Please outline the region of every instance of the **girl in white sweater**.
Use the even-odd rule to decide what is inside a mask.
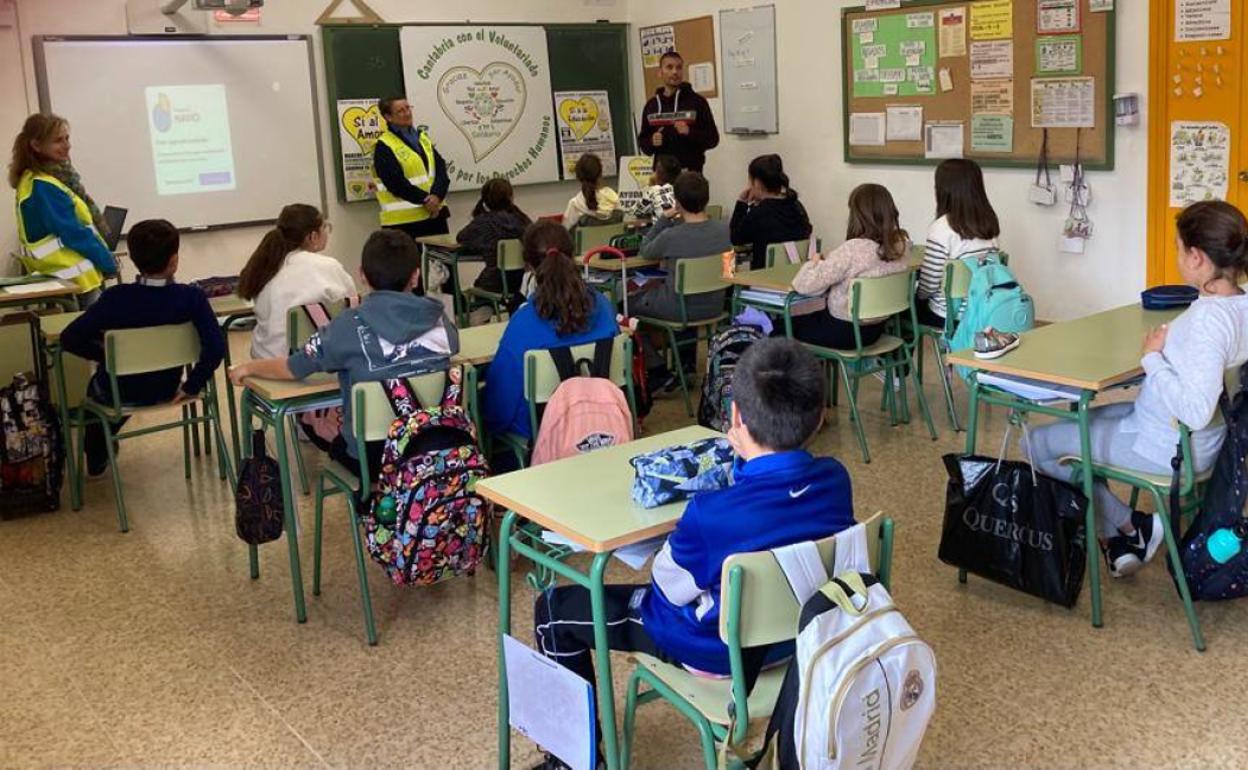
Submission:
[[[241,273],[238,294],[245,299],[254,300],[256,324],[253,334],[252,358],[269,358],[286,357],[289,353],[287,334],[287,313],[292,308],[312,303],[337,301],[356,294],[356,287],[350,275],[337,259],[320,254],[328,243],[331,227],[316,207],[303,204],[292,204],[283,208],[274,229],[267,233]]]
[[[1226,428],[1214,419],[1226,369],[1248,362],[1248,298],[1238,286],[1248,274],[1248,221],[1240,211],[1223,201],[1194,203],[1178,215],[1178,268],[1185,282],[1199,290],[1199,298],[1172,323],[1155,328],[1144,339],[1141,363],[1146,375],[1136,401],[1099,407],[1090,414],[1092,461],[1128,467],[1144,472],[1168,475],[1179,436],[1176,420],[1191,428],[1195,469],[1199,474],[1214,465]],[[1099,515],[1101,544],[1114,577],[1133,573],[1154,556],[1164,539],[1158,515],[1133,511],[1101,482],[1095,489],[1095,506]],[[1080,454],[1078,425],[1065,422],[1045,426],[1032,433],[1033,460],[1037,468],[1051,477],[1071,478],[1072,470],[1059,464],[1060,457]]]

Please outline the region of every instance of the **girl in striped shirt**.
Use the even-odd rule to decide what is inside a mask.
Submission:
[[[935,173],[936,219],[929,227],[917,293],[919,301],[916,306],[921,324],[943,328],[945,323],[944,270],[948,261],[997,249],[997,241],[1000,231],[999,220],[987,196],[980,167],[971,159],[947,159],[938,166]]]

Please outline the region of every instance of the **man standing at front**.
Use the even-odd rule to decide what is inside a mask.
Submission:
[[[447,234],[449,212],[442,203],[449,188],[449,176],[446,164],[425,129],[414,127],[411,107],[404,97],[382,99],[379,104],[380,111],[387,124],[374,149],[374,177],[382,227],[402,230],[412,237]]]
[[[692,85],[684,80],[684,60],[677,51],[668,51],[661,56],[659,67],[663,84],[644,105],[638,141],[641,149],[646,155],[667,154],[675,156],[684,170],[703,172],[706,151],[719,145],[719,135],[713,115],[706,99],[694,91]]]

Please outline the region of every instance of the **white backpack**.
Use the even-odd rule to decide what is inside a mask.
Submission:
[[[771,753],[770,761],[759,766],[791,770],[889,770],[913,766],[925,731],[935,708],[936,665],[933,650],[916,635],[881,583],[870,573],[865,526],[860,523],[836,536],[834,576],[830,580],[815,543],[801,543],[773,551],[794,593],[802,602],[796,655],[790,665],[767,733]]]

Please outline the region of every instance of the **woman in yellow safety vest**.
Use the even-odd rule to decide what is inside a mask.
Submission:
[[[380,212],[380,223],[383,227],[403,230],[414,238],[449,233],[448,221],[449,213],[443,202],[449,188],[449,171],[424,127],[414,127],[411,107],[404,97],[382,99],[378,106],[387,126],[374,148],[374,180]]]
[[[62,117],[49,114],[34,114],[28,117],[14,142],[9,170],[9,183],[16,191],[17,228],[20,245],[19,258],[27,270],[72,282],[79,288],[79,304],[86,307],[98,297],[104,276],[117,273],[116,262],[95,224],[99,218],[70,161],[69,125]]]

